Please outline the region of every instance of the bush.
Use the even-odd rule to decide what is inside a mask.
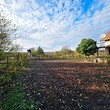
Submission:
[[[106,63],[109,64],[110,64],[110,55],[104,55],[105,60],[106,58]]]
[[[29,62],[29,58],[28,58],[27,54],[22,54],[19,59],[18,62],[18,66],[24,68],[26,67],[28,62]]]
[[[5,53],[0,51],[0,61],[5,59]]]

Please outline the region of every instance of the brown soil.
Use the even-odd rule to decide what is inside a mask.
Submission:
[[[85,63],[77,62],[70,60],[62,60],[64,61],[58,60],[36,60],[34,61],[33,61],[29,64],[30,70],[24,71],[24,76],[21,80],[26,88],[26,91],[27,97],[31,97],[38,105],[39,110],[110,110],[110,66],[108,65],[101,64]]]

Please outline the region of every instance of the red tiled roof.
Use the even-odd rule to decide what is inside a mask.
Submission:
[[[103,40],[105,41],[110,40],[110,31],[105,35],[107,36],[102,39]]]

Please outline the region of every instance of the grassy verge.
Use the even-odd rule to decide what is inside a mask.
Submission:
[[[12,74],[8,73],[8,75],[6,74],[1,75],[0,80],[1,78],[1,88],[0,93],[2,101],[1,99],[0,104],[0,110],[36,110],[37,108],[37,106],[31,98],[27,98],[25,92],[25,88],[23,84],[19,82],[19,78],[23,77],[22,76],[20,73]]]

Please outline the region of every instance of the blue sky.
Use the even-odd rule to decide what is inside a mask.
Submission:
[[[100,40],[100,35],[109,31],[110,31],[110,0],[0,0],[0,4],[1,9],[5,10],[8,15],[8,17],[13,20],[11,21],[18,27],[18,31],[16,32],[18,36],[22,36],[20,38],[14,41],[14,43],[18,43],[24,47],[23,51],[25,51],[30,48],[35,47],[36,49],[39,45],[40,46],[45,50],[43,51],[54,51],[59,50],[63,47],[67,45],[73,50],[75,50],[75,49],[83,38],[91,38],[97,41],[98,43]]]

